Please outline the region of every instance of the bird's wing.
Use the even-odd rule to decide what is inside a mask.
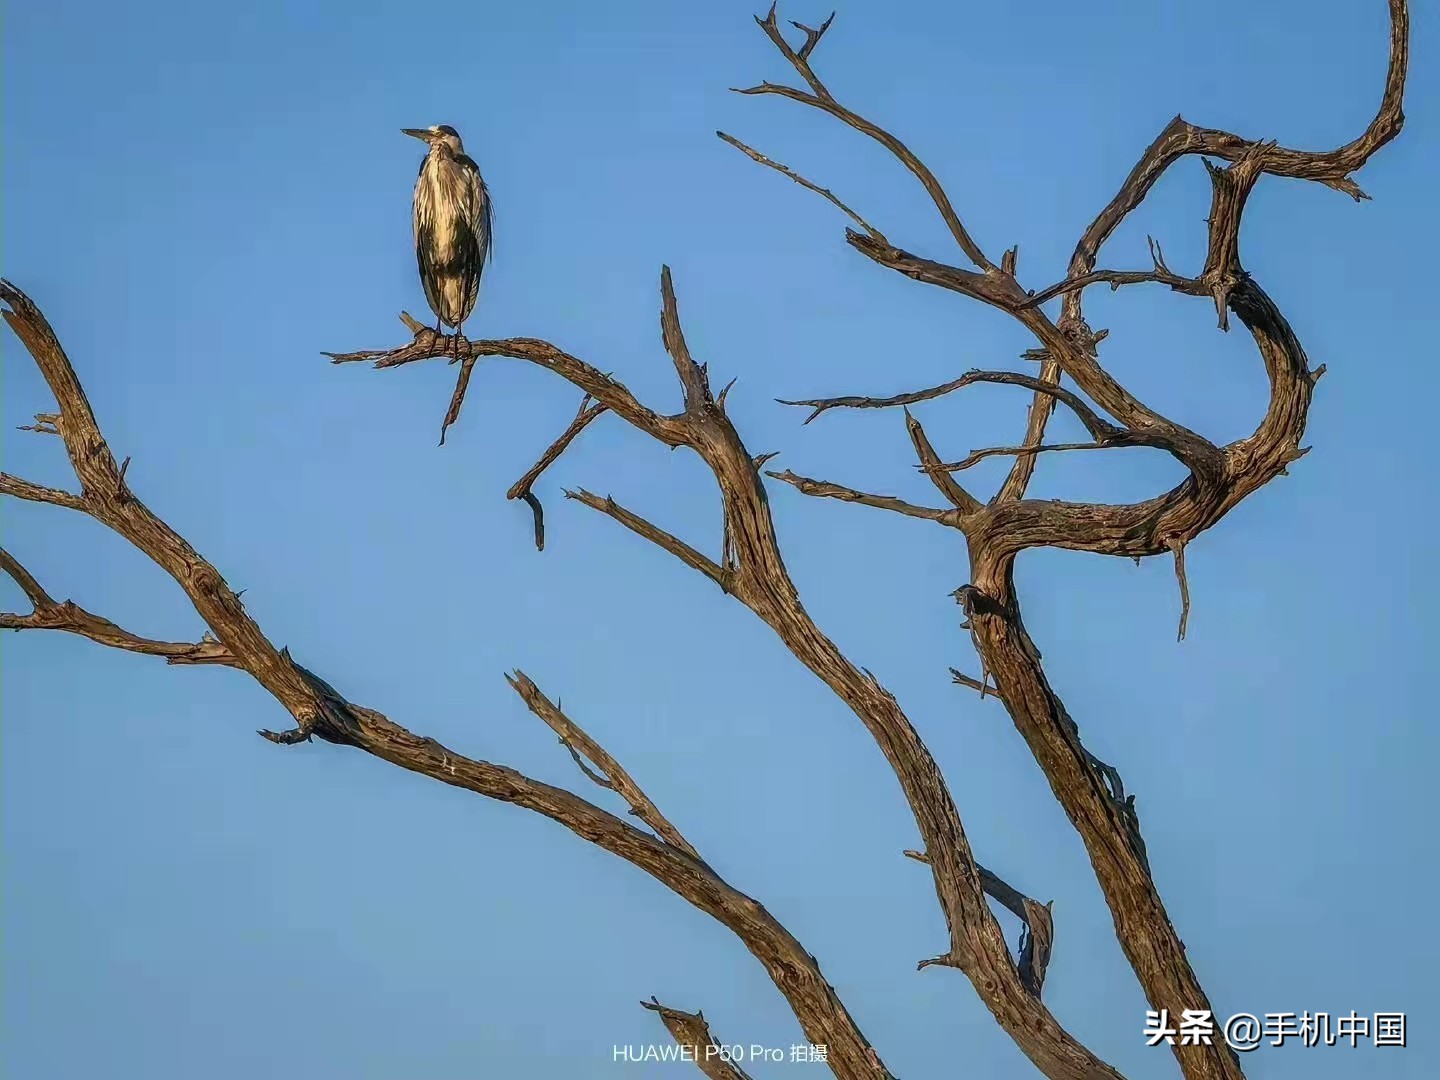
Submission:
[[[486,186],[474,161],[467,157],[460,157],[457,162],[462,169],[465,181],[460,199],[460,218],[468,228],[470,243],[460,246],[466,263],[463,267],[464,309],[467,316],[473,310],[478,294],[481,276],[492,249],[493,223],[492,203]]]
[[[435,224],[436,208],[433,204],[433,197],[425,181],[427,161],[422,161],[413,196],[413,231],[419,276],[430,308],[438,316],[443,316],[446,311],[443,298],[439,292],[439,269],[435,261],[436,247]]]
[[[466,192],[463,209],[465,217],[471,222],[482,265],[490,259],[493,239],[493,206],[490,194],[475,162],[466,155],[456,160],[464,171],[467,179]]]

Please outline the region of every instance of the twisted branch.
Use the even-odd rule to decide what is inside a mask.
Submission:
[[[545,538],[543,506],[533,492],[533,484],[548,467],[556,461],[570,444],[590,423],[606,410],[606,406],[599,403],[592,404],[588,393],[582,400],[575,418],[567,428],[546,450],[539,459],[507,492],[507,500],[523,499],[532,510],[536,549],[543,552]]]
[[[1026,547],[1051,546],[1136,558],[1172,551],[1182,594],[1181,638],[1191,602],[1183,564],[1184,545],[1306,452],[1300,445],[1316,374],[1278,308],[1240,264],[1238,235],[1246,197],[1264,174],[1315,180],[1362,199],[1350,175],[1400,132],[1408,49],[1408,10],[1405,0],[1388,0],[1391,16],[1390,62],[1379,113],[1361,137],[1329,153],[1300,152],[1175,120],[1146,151],[1116,195],[1081,237],[1063,281],[1034,294],[1018,284],[1013,250],[997,269],[966,249],[981,274],[904,251],[873,235],[846,230],[848,244],[881,266],[1009,312],[1037,338],[1041,366],[1021,446],[985,449],[950,467],[922,457],[921,468],[933,477],[995,454],[1014,454],[1017,460],[993,501],[959,520],[970,546],[972,583],[959,590],[987,676],[978,681],[956,673],[956,680],[986,693],[988,675],[1083,839],[1115,920],[1117,934],[1154,1009],[1209,1007],[1154,887],[1131,796],[1117,794],[1118,779],[1082,747],[1076,727],[1045,678],[1038,651],[1024,629],[1013,584],[1013,558]],[[1252,334],[1270,382],[1270,405],[1253,435],[1222,448],[1143,404],[1098,363],[1098,335],[1084,322],[1083,289],[1101,282],[1120,285],[1159,281],[1179,293],[1211,298],[1223,331],[1232,312]],[[1099,248],[1172,163],[1192,153],[1223,159],[1227,167],[1206,162],[1213,190],[1205,265],[1194,279],[1173,273],[1153,240],[1151,271],[1096,271]],[[1050,450],[1115,446],[1143,445],[1164,449],[1186,465],[1188,478],[1167,493],[1130,507],[1024,499],[1037,457]],[[836,397],[786,403],[811,406],[806,424],[832,407],[879,408],[934,399],[977,379],[962,378],[941,386],[888,398]],[[1240,1078],[1242,1070],[1224,1045],[1174,1048],[1186,1078]],[[1079,415],[1092,436],[1092,443],[1046,444],[1043,435],[1055,405],[1063,402]],[[820,108],[859,128],[828,94],[818,100],[802,91],[766,84],[749,92],[779,94]],[[809,493],[884,506],[884,499],[810,481]],[[1105,420],[1059,383],[1063,375],[1115,422]],[[1058,322],[1040,309],[1055,296],[1064,298]]]
[[[809,85],[810,93],[791,87],[764,82],[758,86],[734,91],[746,95],[779,95],[826,112],[883,145],[920,181],[934,203],[951,235],[968,258],[984,272],[997,270],[970,236],[943,187],[928,167],[895,136],[839,104],[815,75],[808,59],[834,18],[834,14],[817,30],[812,31],[796,23],[807,35],[806,44],[797,53],[786,41],[777,23],[777,5],[773,4],[767,16],[755,19],[775,46]],[[869,235],[875,232],[862,224]]]
[[[1003,1027],[1046,1075],[1077,1080],[1118,1075],[1064,1030],[1034,994],[1034,982],[1011,957],[998,923],[986,904],[982,882],[951,795],[927,747],[892,695],[841,653],[806,613],[780,552],[760,469],[767,456],[748,451],[725,411],[723,396],[711,392],[708,368],[694,360],[682,330],[669,269],[661,273],[661,337],[683,391],[683,411],[665,416],[646,408],[598,370],[548,344],[530,339],[461,343],[461,355],[512,355],[541,364],[580,388],[638,429],[667,445],[689,447],[707,464],[719,488],[727,535],[719,564],[687,543],[606,498],[581,490],[566,495],[608,516],[721,585],[771,627],[790,651],[846,703],[874,738],[902,786],[921,833],[950,940],[940,962],[964,972]],[[347,354],[338,360],[365,359],[384,369],[439,354],[434,339],[417,331],[414,342],[396,349]],[[851,492],[855,499],[951,524],[965,516],[960,509],[930,510],[883,497]],[[882,1068],[872,1053],[862,1055],[863,1067],[873,1072]],[[602,764],[592,778],[614,783],[615,778]],[[811,1038],[828,1045],[832,1069],[836,1058],[835,1039]],[[835,488],[835,497],[847,497],[846,490]]]
[[[812,1043],[827,1045],[832,1072],[848,1080],[889,1080],[889,1073],[829,985],[813,956],[757,901],[729,885],[702,860],[616,762],[519,672],[511,683],[537,715],[607,774],[604,779],[658,835],[649,833],[575,795],[507,768],[460,754],[433,739],[413,734],[377,711],[350,702],[333,686],[270,645],[216,569],[130,493],[68,359],[40,310],[12,284],[2,282],[0,297],[11,308],[3,315],[35,359],[61,406],[59,429],[84,493],[69,506],[90,515],[146,554],[182,586],[214,636],[194,645],[157,642],[135,636],[69,603],[59,603],[7,552],[0,564],[34,606],[31,616],[10,616],[12,627],[69,629],[107,645],[165,657],[172,662],[221,664],[246,670],[297,720],[293,732],[261,732],[276,743],[291,744],[313,736],[352,747],[437,781],[540,813],[645,871],[734,932],[767,969]],[[673,432],[668,420],[640,407],[620,385],[546,343],[524,343],[525,355],[602,390],[605,404],[659,434]],[[464,355],[483,355],[490,343],[463,343]],[[23,495],[34,487],[7,482],[5,493]]]

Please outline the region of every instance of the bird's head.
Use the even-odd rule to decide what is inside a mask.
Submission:
[[[433,149],[447,150],[453,155],[460,155],[464,153],[462,141],[456,129],[449,125],[439,125],[421,129],[402,129],[402,133],[426,142]]]

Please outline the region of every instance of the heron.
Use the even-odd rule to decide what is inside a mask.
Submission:
[[[442,337],[441,323],[457,331],[452,341],[455,359],[459,359],[459,344],[464,323],[475,307],[482,271],[490,254],[492,235],[492,202],[476,162],[466,154],[459,133],[449,124],[420,129],[402,129],[403,134],[425,141],[429,148],[420,168],[413,196],[413,228],[419,274],[429,306],[437,318],[435,333]]]

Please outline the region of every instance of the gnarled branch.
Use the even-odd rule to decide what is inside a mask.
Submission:
[[[1007,310],[1038,338],[1041,368],[1022,446],[977,452],[960,465],[1000,452],[1017,454],[1016,462],[995,500],[963,522],[970,550],[972,584],[960,590],[987,678],[956,678],[985,692],[988,676],[1086,845],[1125,950],[1153,1008],[1209,1008],[1154,886],[1131,797],[1115,792],[1119,781],[1081,745],[1076,727],[1045,678],[1038,651],[1024,629],[1013,582],[1014,556],[1028,547],[1048,546],[1135,557],[1174,552],[1182,591],[1181,637],[1190,600],[1181,557],[1186,544],[1304,453],[1300,443],[1316,376],[1283,315],[1240,263],[1238,236],[1246,197],[1263,174],[1311,179],[1361,197],[1350,175],[1400,131],[1408,46],[1408,11],[1405,0],[1389,0],[1392,24],[1390,62],[1380,111],[1362,137],[1333,152],[1307,154],[1174,120],[1144,154],[1116,196],[1081,238],[1063,281],[1034,295],[1014,281],[1015,258],[1007,256],[998,272],[979,274],[909,253],[867,234],[846,231],[849,244],[874,262],[913,278]],[[1141,402],[1099,364],[1096,345],[1101,337],[1085,324],[1081,303],[1084,287],[1104,281],[1114,285],[1158,281],[1181,293],[1212,297],[1222,331],[1233,312],[1253,336],[1270,380],[1270,405],[1253,435],[1222,448]],[[1072,406],[1095,442],[1065,446],[1146,445],[1165,449],[1187,466],[1189,477],[1163,495],[1127,507],[1024,499],[1035,459],[1044,449],[1047,420],[1060,400]],[[1152,243],[1152,271],[1095,271],[1098,249],[1174,161],[1194,153],[1229,161],[1225,168],[1206,162],[1213,188],[1206,262],[1197,278],[1184,278],[1168,270],[1158,245]],[[1175,1046],[1186,1078],[1239,1078],[1241,1066],[1227,1046]],[[966,383],[964,378],[951,384],[886,399],[848,397],[810,399],[810,420],[832,407],[881,408],[938,397]],[[1101,418],[1059,386],[1063,374],[1116,423]],[[778,93],[832,111],[800,91],[766,86],[756,92]],[[1044,314],[1040,305],[1057,295],[1064,298],[1058,323]]]
[[[985,867],[976,865],[985,892],[1021,920],[1024,925],[1016,951],[1016,964],[1026,989],[1038,998],[1042,995],[1044,979],[1053,948],[1054,934],[1052,902],[1041,905],[1011,886]],[[922,852],[907,849],[902,854],[919,862],[928,863],[930,859]],[[947,965],[947,957],[922,962],[922,967],[934,964]]]
[[[0,282],[0,297],[11,307],[4,314],[47,378],[61,406],[61,432],[85,492],[82,508],[173,575],[209,625],[216,640],[181,646],[137,637],[70,604],[58,604],[14,558],[6,554],[0,568],[15,580],[43,620],[114,647],[241,668],[257,680],[297,719],[294,732],[262,733],[276,743],[295,743],[312,735],[359,749],[398,766],[452,786],[538,812],[645,871],[734,932],[766,968],[812,1042],[826,1045],[833,1073],[849,1080],[887,1080],[889,1073],[825,979],[815,959],[761,904],[723,881],[670,826],[622,769],[520,674],[512,684],[532,708],[608,774],[607,779],[660,835],[653,835],[575,795],[507,768],[460,754],[432,739],[414,734],[374,710],[348,702],[338,690],[291,659],[287,650],[274,650],[213,566],[129,493],[68,358],[39,309],[12,284]],[[606,377],[548,346],[531,353],[591,384]],[[631,401],[626,410],[642,424],[656,416]],[[605,392],[623,405],[627,394],[607,383]],[[185,650],[203,651],[205,660],[190,656]]]
[[[1118,1075],[1065,1031],[1027,986],[984,899],[984,891],[955,804],[929,750],[892,695],[840,652],[806,613],[782,557],[760,471],[764,459],[748,450],[710,387],[707,368],[695,361],[684,339],[669,270],[662,271],[662,338],[684,392],[684,410],[666,417],[645,408],[591,366],[547,344],[528,339],[466,343],[464,349],[489,355],[516,355],[542,364],[594,397],[632,425],[668,445],[689,447],[708,465],[720,490],[730,556],[722,565],[610,500],[581,491],[570,496],[613,518],[723,586],[772,628],[791,652],[839,696],[867,728],[891,766],[910,805],[930,859],[932,876],[950,936],[946,962],[964,972],[1006,1031],[1047,1076],[1077,1080]],[[434,345],[418,334],[414,343],[397,350],[351,354],[388,368],[432,355]],[[964,517],[958,509],[930,511],[913,508],[948,523]],[[829,1048],[832,1067],[836,1057],[833,1043]]]
[[[879,143],[893,155],[920,181],[934,203],[951,235],[968,258],[984,272],[997,270],[969,234],[944,189],[932,172],[908,147],[892,134],[839,104],[814,74],[809,62],[809,56],[834,19],[833,15],[816,31],[807,31],[807,43],[798,53],[789,46],[778,26],[776,5],[772,5],[767,17],[756,20],[776,47],[810,86],[811,92],[765,82],[757,86],[735,91],[747,95],[771,94],[783,96],[825,112]],[[874,232],[862,223],[869,234]]]

